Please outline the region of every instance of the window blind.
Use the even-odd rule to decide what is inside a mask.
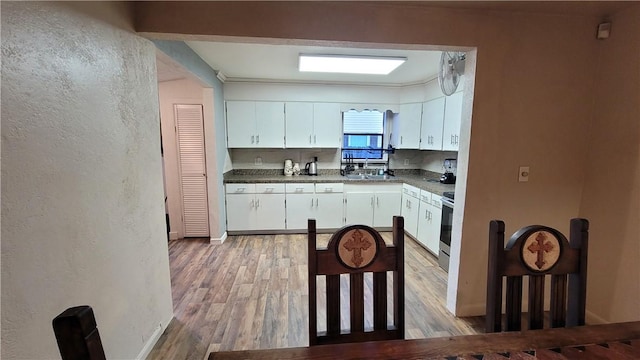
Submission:
[[[343,113],[344,124],[343,129],[345,134],[383,134],[383,128],[384,118],[383,113],[373,110],[366,110],[359,112],[354,110],[350,110]]]

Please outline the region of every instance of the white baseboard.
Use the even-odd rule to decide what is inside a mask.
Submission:
[[[176,232],[169,232],[169,239],[172,240],[177,240],[178,238],[178,233]]]
[[[163,327],[161,322],[155,329],[149,338],[136,358],[138,360],[142,360],[146,359],[157,342],[162,334],[166,325]]]
[[[211,237],[210,240],[210,244],[214,245],[218,245],[223,244],[227,237],[227,232],[224,232],[220,238],[215,238]]]

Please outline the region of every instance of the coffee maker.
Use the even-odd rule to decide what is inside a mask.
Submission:
[[[445,159],[443,164],[444,172],[440,179],[440,182],[444,184],[455,184],[456,178],[455,174],[456,170],[457,163],[457,159]]]

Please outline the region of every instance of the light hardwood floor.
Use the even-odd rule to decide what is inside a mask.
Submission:
[[[207,238],[171,241],[169,247],[174,313],[175,317],[150,353],[148,359],[204,359],[210,351],[308,346],[308,314],[306,234],[282,235],[231,236],[221,245],[210,245]],[[481,333],[484,317],[456,318],[445,309],[447,274],[439,268],[433,256],[406,235],[405,240],[405,300],[406,338],[418,338]],[[319,234],[318,242],[321,247],[328,242],[330,234]],[[388,243],[391,239],[391,233],[382,233]]]

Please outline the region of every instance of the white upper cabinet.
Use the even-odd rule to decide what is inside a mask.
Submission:
[[[255,121],[255,101],[227,101],[226,104],[227,128],[227,140],[229,148],[240,148],[255,147],[256,124]]]
[[[461,120],[463,92],[458,92],[445,98],[444,126],[443,131],[443,143],[442,150],[457,151],[459,147],[459,140]]]
[[[299,148],[312,147],[313,133],[313,103],[295,102],[286,102],[286,115],[285,119],[286,127],[286,148]]]
[[[424,103],[423,106],[421,132],[420,150],[442,150],[443,144],[443,127],[445,108],[445,97],[440,97]]]
[[[256,141],[257,147],[268,148],[284,148],[284,143],[285,130],[284,127],[285,122],[284,115],[284,102],[256,102],[256,119],[257,137]]]
[[[395,115],[393,121],[393,128],[391,136],[391,144],[398,149],[419,149],[420,143],[420,130],[422,115],[422,103],[411,103],[407,104],[401,104],[399,114]]]
[[[340,142],[342,134],[342,126],[340,107],[338,103],[317,103],[295,102],[286,102],[286,148],[337,148],[341,146]]]
[[[284,102],[243,101],[226,101],[226,107],[228,148],[284,148]]]
[[[314,103],[313,108],[314,138],[313,147],[332,148],[337,148],[341,147],[342,131],[342,119],[340,105],[336,103]]]

